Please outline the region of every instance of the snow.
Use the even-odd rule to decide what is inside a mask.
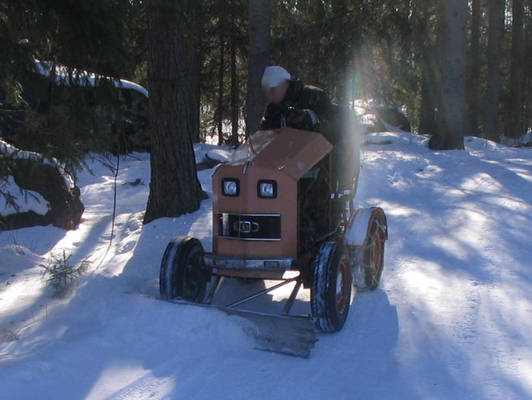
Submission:
[[[216,311],[187,306],[180,306],[129,293],[157,295],[159,264],[168,241],[175,235],[194,235],[210,251],[211,201],[203,201],[199,210],[178,218],[163,218],[143,226],[142,219],[149,188],[149,156],[141,153],[122,159],[118,182],[118,203],[114,238],[110,245],[113,174],[95,161],[88,161],[95,175],[83,172],[78,180],[86,208],[83,222],[75,232],[52,227],[35,227],[0,233],[0,383],[4,398],[105,399],[208,399],[212,398],[337,399],[519,399],[532,398],[532,291],[530,228],[532,224],[532,149],[512,148],[475,138],[466,138],[464,151],[430,152],[426,137],[402,132],[372,133],[371,142],[392,142],[384,146],[371,144],[363,148],[361,179],[356,201],[360,207],[381,206],[387,214],[389,230],[381,286],[375,291],[356,295],[343,331],[336,334],[321,334],[309,360],[254,350],[252,340],[242,332],[243,321]],[[89,257],[92,265],[70,297],[54,299],[38,265],[63,250],[73,254],[73,263]],[[292,287],[284,287],[265,299],[256,307],[280,309],[280,300],[287,297]],[[211,169],[198,172],[204,190],[211,195]],[[229,298],[246,284],[229,283],[219,296]],[[303,291],[294,306],[308,312],[308,291]],[[138,179],[142,184],[129,185]]]
[[[207,157],[213,160],[219,161],[221,163],[225,163],[230,161],[233,153],[233,151],[225,149],[212,149],[214,150],[210,150],[207,154]]]
[[[71,189],[75,186],[74,180],[70,174],[66,171],[64,165],[60,163],[57,159],[53,158],[48,158],[44,157],[40,154],[35,152],[25,150],[21,150],[12,145],[11,144],[0,139],[0,153],[4,154],[9,157],[15,159],[26,159],[38,161],[46,165],[49,165],[57,169],[57,170],[61,175],[64,181],[66,186]]]
[[[18,209],[6,201],[0,208],[0,215],[7,216],[15,213],[31,211],[41,215],[46,215],[50,208],[50,204],[44,199],[40,193],[29,190],[25,190],[19,187],[12,176],[8,176],[3,183],[0,180],[0,192],[4,194],[10,195],[10,196],[18,207]]]
[[[509,137],[502,135],[500,137],[500,142],[505,145],[510,146],[516,147],[525,146],[532,146],[532,132],[528,132],[528,133],[522,135],[522,136],[515,138]]]
[[[525,146],[532,146],[532,131],[523,135],[520,139],[520,144]]]
[[[148,91],[142,86],[134,82],[123,79],[115,79],[80,70],[73,69],[72,73],[73,79],[79,81],[87,82],[88,85],[93,86],[97,85],[97,80],[104,79],[112,80],[115,87],[133,90],[146,97],[150,97]],[[54,73],[56,82],[62,84],[70,84],[68,68],[64,65],[56,64]],[[35,60],[35,72],[43,76],[48,77],[50,74],[53,66],[52,62]]]
[[[218,146],[210,144],[202,143],[193,143],[196,163],[201,163],[214,160],[221,162],[226,162],[228,158],[232,153],[230,146]]]

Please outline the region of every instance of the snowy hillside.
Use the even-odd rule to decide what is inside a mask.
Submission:
[[[532,399],[532,230],[532,150],[509,148],[475,138],[466,138],[466,151],[431,152],[426,147],[427,138],[401,132],[371,134],[372,144],[364,147],[358,202],[361,206],[380,205],[388,215],[389,232],[382,283],[377,291],[356,296],[344,328],[339,334],[321,335],[308,360],[253,350],[253,342],[243,333],[241,320],[215,311],[175,305],[128,293],[135,292],[157,295],[159,265],[165,246],[172,236],[188,234],[197,237],[210,250],[211,201],[204,201],[199,211],[179,218],[160,219],[142,227],[142,216],[149,189],[149,155],[139,153],[121,160],[115,237],[109,246],[114,175],[97,162],[90,162],[95,175],[84,172],[78,180],[86,210],[79,230],[67,232],[55,227],[38,227],[0,233],[0,398],[12,399],[276,399]],[[92,264],[71,297],[53,298],[51,288],[46,287],[39,264],[64,250],[73,254],[74,263],[88,257]],[[211,194],[210,179],[213,168],[198,172],[204,190]],[[289,288],[273,293],[272,310],[289,294]],[[303,291],[297,306],[303,312],[308,309],[308,291]],[[223,295],[246,288],[234,287]]]

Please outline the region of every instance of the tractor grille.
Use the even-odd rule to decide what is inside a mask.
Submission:
[[[243,240],[281,240],[281,216],[278,214],[244,214],[218,213],[218,228],[219,236],[226,238],[231,238]]]

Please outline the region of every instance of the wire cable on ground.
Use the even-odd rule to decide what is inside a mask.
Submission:
[[[120,156],[121,155],[117,154],[116,159],[116,166],[114,170],[113,194],[113,210],[112,215],[111,232],[108,246],[101,260],[96,268],[98,270],[107,256],[112,244],[114,236],[115,221],[116,217],[117,195],[117,177],[119,172],[120,164]]]

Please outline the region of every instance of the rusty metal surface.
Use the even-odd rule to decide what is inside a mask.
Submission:
[[[215,255],[248,258],[296,258],[298,249],[297,245],[298,229],[298,194],[297,181],[331,151],[332,146],[320,133],[284,128],[279,130],[258,132],[253,136],[255,154],[247,144],[235,152],[238,153],[230,164],[220,166],[213,175],[213,251]],[[247,240],[237,240],[218,236],[218,213],[263,214],[281,214],[281,240],[275,241]],[[258,180],[273,180],[277,182],[277,197],[273,199],[261,199],[257,193]],[[236,198],[222,195],[222,178],[235,178],[239,180],[240,192]]]
[[[253,165],[275,169],[283,172],[287,174],[297,181],[302,176],[327,154],[332,150],[332,145],[320,134],[315,132],[301,131],[289,128],[283,128],[275,138],[257,155],[253,161]]]
[[[243,166],[219,166],[213,177],[213,251],[216,255],[249,258],[297,258],[297,182],[287,175],[279,171],[253,166],[247,167],[245,175]],[[219,237],[217,218],[220,212],[248,214],[260,213],[281,215],[281,241],[244,241]],[[257,194],[257,187],[258,181],[264,179],[276,180],[278,188],[277,199],[267,199],[259,198]],[[228,197],[222,195],[222,179],[227,177],[240,179],[240,193],[238,197]]]
[[[282,129],[271,131],[261,131],[252,136],[253,148],[256,153],[255,155],[249,145],[244,145],[241,152],[240,156],[234,161],[233,165],[241,165],[246,161],[250,161],[252,165],[279,171],[281,171],[290,176],[296,181],[310,169],[320,160],[331,151],[333,147],[320,133],[307,131],[303,131],[290,128],[282,128]]]

